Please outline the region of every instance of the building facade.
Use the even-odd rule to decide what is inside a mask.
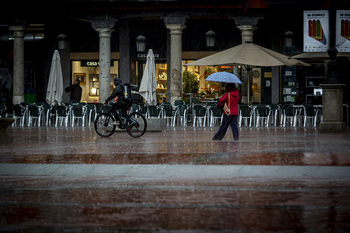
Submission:
[[[233,72],[239,76],[243,82],[240,91],[243,98],[247,95],[246,72],[244,67],[192,67],[183,65],[195,60],[243,43],[245,33],[251,34],[252,42],[275,51],[291,55],[302,52],[303,40],[303,10],[329,10],[329,0],[284,1],[280,0],[236,0],[228,2],[221,0],[186,1],[170,0],[147,1],[135,0],[131,1],[63,0],[55,0],[48,3],[25,3],[14,1],[4,7],[8,9],[0,18],[1,47],[0,68],[2,80],[2,101],[25,102],[30,94],[35,93],[35,101],[45,101],[46,92],[52,56],[55,49],[60,51],[64,81],[64,87],[69,86],[76,78],[80,79],[83,90],[82,102],[103,102],[113,88],[113,77],[120,77],[122,81],[140,84],[148,50],[152,49],[155,55],[158,85],[157,92],[160,101],[171,101],[188,97],[183,89],[183,75],[186,71],[196,77],[198,85],[198,92],[205,92],[206,96],[215,98],[215,91],[221,89],[204,81],[206,74],[211,70]],[[299,103],[320,103],[320,98],[314,94],[314,88],[311,89],[309,77],[320,77],[314,83],[322,82],[325,75],[324,60],[312,61],[312,67],[253,67],[251,102],[266,103],[292,102]],[[289,31],[293,32],[293,45],[287,48],[285,42],[285,33]],[[215,46],[207,44],[205,35],[209,32],[215,32]],[[337,0],[336,9],[346,9],[350,3],[346,0]],[[145,51],[137,51],[137,38],[145,39]],[[64,34],[65,48],[59,49],[57,37]],[[339,71],[347,66],[349,61],[345,59],[339,62]],[[294,77],[292,81],[285,79],[284,75],[286,71],[292,72]],[[294,95],[283,92],[286,86],[291,86]],[[62,102],[69,102],[69,96],[64,92]],[[345,90],[344,103],[349,102],[348,94]],[[342,75],[341,82],[347,83],[346,74]]]

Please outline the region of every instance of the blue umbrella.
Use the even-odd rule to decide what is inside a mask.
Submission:
[[[227,83],[235,83],[242,84],[242,83],[239,78],[235,75],[231,73],[225,72],[226,71],[222,72],[217,72],[210,75],[204,80],[207,81],[218,82]]]

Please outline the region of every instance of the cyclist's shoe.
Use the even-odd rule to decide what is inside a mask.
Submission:
[[[119,121],[115,121],[112,125],[120,126],[118,125],[120,125]]]

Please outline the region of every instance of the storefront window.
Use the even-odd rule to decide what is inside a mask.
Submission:
[[[98,102],[99,96],[99,65],[98,61],[87,61],[81,60],[83,61],[72,61],[72,84],[76,79],[80,79],[80,85],[82,88],[82,95],[81,102],[85,102],[89,103]],[[110,91],[112,92],[114,88],[114,78],[118,76],[118,61],[112,61],[113,66],[111,66],[110,73],[111,73],[110,80],[110,87],[111,87]]]

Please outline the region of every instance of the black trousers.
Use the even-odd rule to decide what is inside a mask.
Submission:
[[[127,115],[127,113],[128,105],[123,104],[119,103],[114,103],[116,104],[113,104],[111,108],[111,112],[112,112],[114,116],[116,121],[119,121],[120,119],[116,111],[118,109],[120,109],[123,114],[126,115]]]
[[[233,115],[227,116],[225,113],[223,116],[223,120],[218,132],[217,132],[213,138],[213,140],[222,140],[224,137],[226,133],[228,126],[231,125],[231,127],[233,135],[234,140],[239,140],[239,135],[237,121],[237,115]]]

